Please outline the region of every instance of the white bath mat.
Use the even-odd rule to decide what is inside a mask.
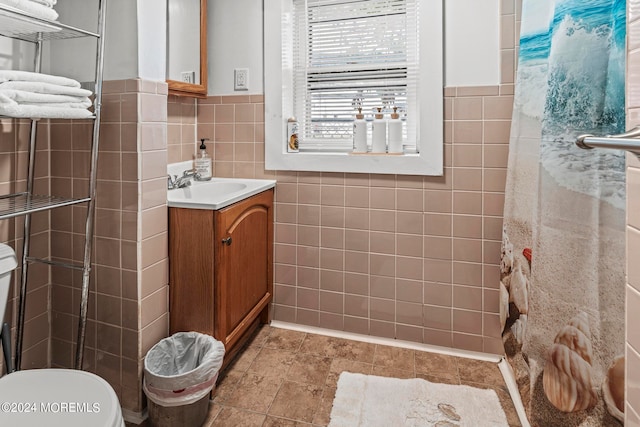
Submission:
[[[340,376],[333,405],[329,427],[386,427],[393,426],[482,427],[508,427],[506,417],[494,390],[473,388],[469,386],[432,383],[422,379],[398,379],[343,372]]]

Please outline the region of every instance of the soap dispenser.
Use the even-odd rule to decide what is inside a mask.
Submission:
[[[367,123],[362,112],[362,108],[358,107],[358,112],[354,121],[353,130],[353,152],[358,153],[367,153]]]
[[[393,112],[391,115],[391,120],[388,121],[388,152],[391,153],[400,154],[403,152],[402,129],[402,124],[399,113],[397,111],[397,107],[393,106]]]
[[[374,117],[372,128],[372,153],[386,153],[387,149],[387,121],[384,117],[384,115],[381,108],[377,108],[377,112]]]
[[[200,139],[201,143],[199,148],[200,152],[199,156],[195,159],[195,169],[198,175],[200,180],[210,180],[212,176],[212,162],[211,158],[208,154],[207,155],[205,141],[209,139],[207,138]]]

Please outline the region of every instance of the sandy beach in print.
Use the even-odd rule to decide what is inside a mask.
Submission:
[[[514,372],[528,417],[533,426],[555,427],[623,425],[611,415],[604,402],[601,385],[613,360],[624,352],[624,330],[625,190],[623,153],[609,150],[581,150],[573,144],[580,133],[607,134],[624,130],[624,28],[611,20],[613,15],[624,22],[624,2],[603,0],[524,1],[521,42],[512,124],[505,204],[501,288],[505,351]]]
[[[519,166],[525,169],[509,171],[518,177],[510,182],[533,178],[534,185],[527,184],[533,192],[519,191],[512,193],[510,203],[518,215],[505,216],[504,224],[506,233],[513,247],[514,264],[519,265],[528,280],[526,321],[521,342],[517,342],[511,330],[514,321],[522,316],[512,303],[505,333],[505,348],[519,383],[522,397],[532,425],[547,426],[591,426],[616,425],[617,421],[605,410],[600,388],[608,367],[616,356],[624,353],[624,270],[619,267],[625,258],[624,241],[624,211],[602,200],[568,189],[558,184],[538,163],[524,163]],[[542,374],[549,350],[556,336],[572,317],[581,312],[587,313],[593,349],[592,374],[599,398],[597,406],[593,410],[567,414],[559,411],[550,404],[542,387]],[[532,250],[532,272],[529,262],[523,254],[525,247]],[[538,187],[544,188],[544,192],[538,193]]]

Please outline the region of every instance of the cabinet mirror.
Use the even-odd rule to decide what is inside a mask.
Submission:
[[[207,31],[207,0],[167,0],[167,67],[166,71],[169,94],[181,96],[206,97],[207,93],[207,51],[206,47]]]

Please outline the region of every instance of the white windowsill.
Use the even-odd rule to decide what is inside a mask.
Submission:
[[[271,156],[266,165],[266,169],[277,170],[336,172],[373,173],[413,175],[442,175],[442,158],[436,155],[431,157],[414,154],[397,155],[393,154],[359,154],[355,155],[347,153],[281,153],[279,155]]]

